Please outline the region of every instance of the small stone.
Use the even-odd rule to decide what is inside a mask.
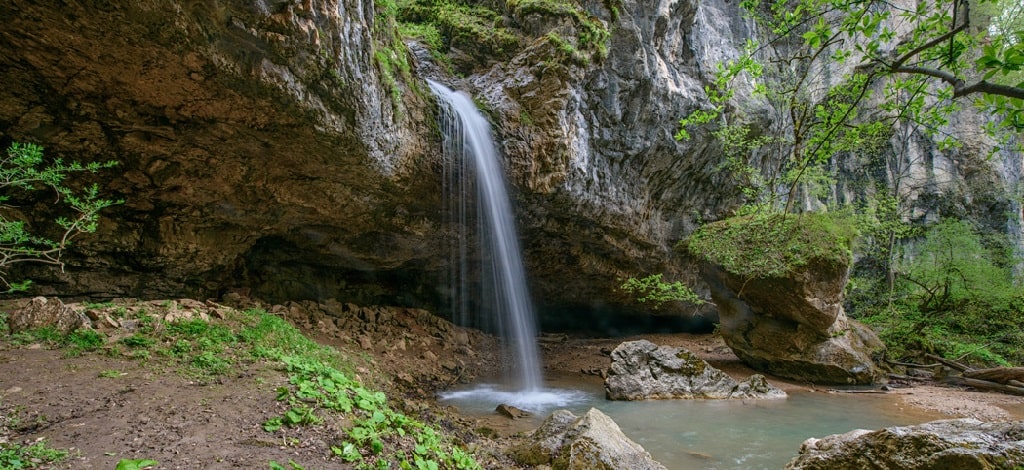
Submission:
[[[358,338],[359,343],[361,348],[365,350],[373,350],[374,344],[372,340],[369,336],[365,335],[360,335]]]
[[[533,416],[528,412],[511,405],[503,404],[499,404],[495,410],[498,414],[514,420],[526,417]]]

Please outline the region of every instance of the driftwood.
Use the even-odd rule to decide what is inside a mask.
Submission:
[[[872,389],[868,390],[850,390],[832,389],[828,389],[827,392],[830,393],[843,393],[866,394],[884,394],[888,392],[885,390]]]
[[[935,379],[932,377],[919,377],[897,374],[889,373],[891,374],[887,374],[890,379],[897,380],[911,381],[924,382],[929,382]]]
[[[996,368],[980,369],[967,370],[962,373],[963,377],[982,380],[1004,384],[1008,384],[1012,381],[1020,383],[1024,382],[1024,367],[1000,367]]]
[[[1024,387],[1018,387],[1006,385],[984,380],[961,377],[949,377],[943,380],[948,383],[959,385],[963,385],[979,389],[986,390],[996,391],[1009,394],[1024,396]]]
[[[946,366],[962,372],[969,370],[973,370],[970,367],[959,363],[955,361],[950,360],[931,354],[924,354],[928,358],[934,360]]]

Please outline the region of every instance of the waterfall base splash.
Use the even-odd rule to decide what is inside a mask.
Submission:
[[[449,402],[455,404],[463,412],[469,414],[482,414],[494,411],[495,407],[501,404],[510,405],[539,416],[560,408],[574,407],[593,400],[589,393],[579,390],[574,390],[551,388],[539,388],[527,391],[510,389],[501,385],[482,383],[465,389],[448,391],[440,393],[439,397],[442,402]]]

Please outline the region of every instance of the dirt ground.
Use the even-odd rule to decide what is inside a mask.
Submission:
[[[285,373],[261,362],[236,363],[230,374],[209,384],[190,380],[157,358],[145,362],[93,353],[71,358],[38,345],[18,346],[0,340],[0,414],[16,418],[0,428],[0,442],[31,443],[43,438],[52,447],[72,450],[70,459],[53,468],[86,469],[113,469],[120,459],[155,459],[162,469],[238,468],[268,468],[269,460],[287,464],[291,459],[307,468],[345,468],[329,453],[345,423],[332,423],[314,428],[296,427],[283,436],[265,433],[261,423],[283,411],[274,391],[285,383]],[[434,393],[445,386],[495,372],[496,340],[481,333],[449,327],[428,328],[412,323],[418,316],[401,319],[402,328],[336,327],[302,315],[289,317],[312,337],[339,348],[358,358],[363,379],[387,390],[401,408],[456,434],[471,449],[478,449],[486,468],[508,468],[514,466],[498,454],[511,437],[526,430],[522,424],[497,415],[485,418],[461,416],[433,401]],[[1024,419],[1024,398],[935,385],[892,390],[887,395],[910,406],[950,417],[973,417],[985,420]],[[609,365],[608,353],[622,341],[641,338],[578,338],[562,335],[545,335],[540,340],[546,375],[567,376],[574,380],[601,383],[600,371]],[[655,343],[685,347],[736,378],[744,378],[755,372],[739,362],[718,336],[707,335],[659,334],[641,336]],[[774,385],[789,391],[807,389],[810,385],[769,378]],[[485,439],[472,431],[487,428],[492,434]]]

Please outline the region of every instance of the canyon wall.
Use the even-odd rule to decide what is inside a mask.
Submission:
[[[713,140],[703,133],[686,143],[674,140],[679,118],[708,104],[703,88],[712,78],[715,64],[738,55],[738,47],[754,32],[734,1],[654,0],[582,3],[579,8],[610,31],[606,57],[567,62],[545,34],[578,35],[578,22],[506,10],[501,22],[520,35],[520,47],[508,55],[464,65],[453,79],[413,42],[406,49],[370,0],[211,0],[35,2],[12,0],[0,6],[6,24],[0,31],[0,143],[36,142],[50,155],[85,161],[118,160],[119,166],[90,177],[125,203],[104,212],[98,233],[78,239],[63,272],[39,265],[17,272],[36,280],[38,293],[99,297],[217,296],[236,288],[271,301],[336,298],[344,301],[420,306],[445,311],[449,240],[458,235],[444,222],[439,138],[433,125],[434,104],[421,77],[435,78],[470,92],[490,115],[509,175],[534,296],[548,325],[578,313],[606,331],[653,317],[617,317],[622,313],[648,313],[616,289],[625,277],[661,272],[675,278],[696,280],[695,272],[673,247],[702,222],[721,219],[737,206],[738,192]],[[918,188],[919,218],[959,211],[1020,232],[1020,206],[1006,192],[1020,184],[1021,155],[1010,151],[985,161],[979,118],[968,112],[960,120],[977,133],[978,146],[945,153],[923,138],[913,147],[912,171],[930,184]],[[52,199],[44,196],[16,208],[41,220],[52,213]],[[841,173],[885,179],[885,169],[847,163]],[[715,314],[675,305],[657,312],[663,317]],[[833,190],[835,199],[854,199],[860,190],[842,182]],[[770,123],[772,109],[750,103],[748,112]]]

